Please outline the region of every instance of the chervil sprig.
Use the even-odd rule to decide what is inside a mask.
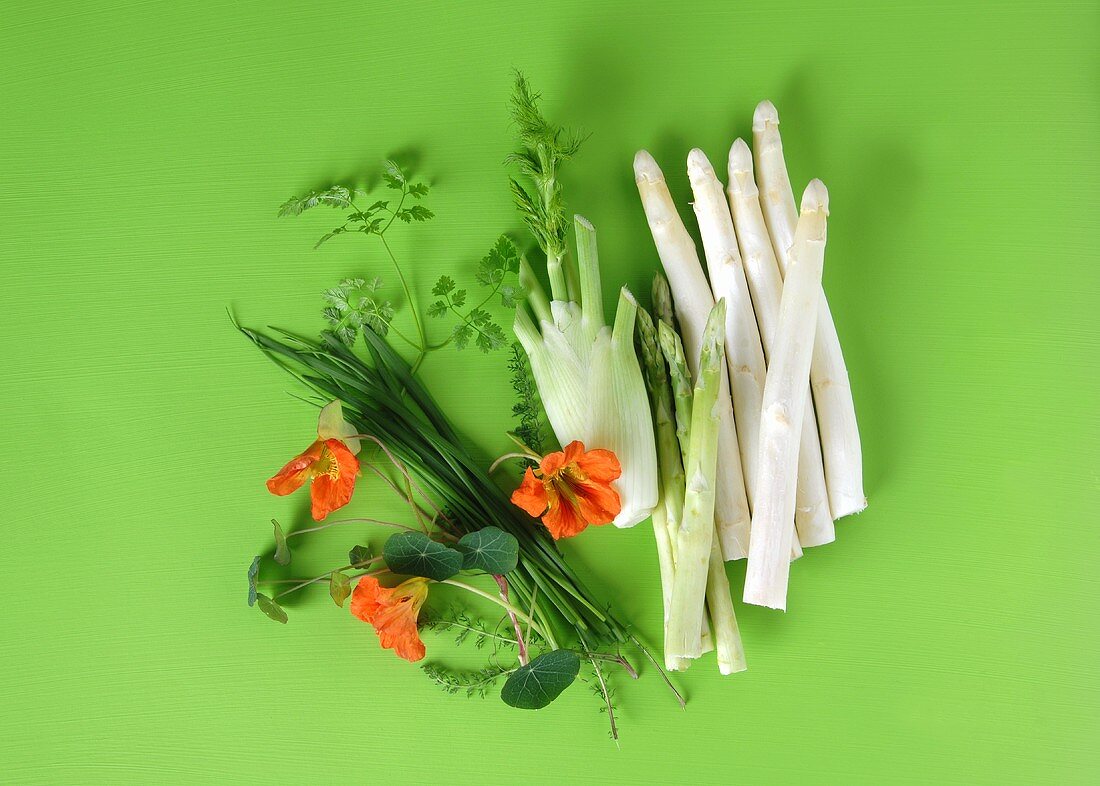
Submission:
[[[514,309],[524,293],[515,280],[520,265],[518,248],[506,235],[502,235],[479,264],[476,276],[477,283],[490,290],[476,305],[466,308],[468,291],[458,287],[452,277],[444,275],[439,278],[431,293],[439,298],[428,307],[429,316],[442,318],[452,313],[459,320],[446,342],[453,342],[457,349],[464,349],[473,340],[479,349],[487,353],[503,347],[507,342],[505,331],[484,307],[499,295],[501,306]]]

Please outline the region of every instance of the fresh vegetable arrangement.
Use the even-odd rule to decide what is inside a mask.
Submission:
[[[411,313],[413,332],[400,330],[379,278],[345,279],[323,294],[326,328],[318,338],[237,326],[257,347],[298,380],[319,412],[315,438],[266,482],[281,497],[308,485],[315,525],[289,530],[273,519],[276,565],[291,564],[295,539],[339,526],[387,535],[352,547],[346,562],[310,579],[271,578],[261,554],[249,566],[249,603],[277,622],[289,621],[281,597],[324,583],[334,603],[374,628],[381,646],[414,663],[428,656],[423,630],[450,632],[459,640],[494,645],[484,667],[468,673],[430,661],[421,668],[446,692],[483,696],[496,689],[507,705],[527,709],[543,708],[580,677],[591,684],[617,738],[613,679],[640,675],[627,655],[634,649],[649,661],[682,706],[684,700],[634,630],[573,571],[557,542],[605,523],[627,528],[651,518],[663,588],[665,668],[678,672],[713,649],[723,675],[747,668],[724,561],[748,557],[744,602],[785,609],[790,562],[808,548],[835,540],[834,520],[865,507],[859,441],[847,372],[821,285],[829,197],[821,181],[811,181],[796,212],[773,107],[764,101],[754,115],[754,153],[739,139],[730,150],[728,193],[701,150],[690,151],[688,169],[706,264],[704,268],[655,160],[643,150],[634,159],[635,180],[665,275],[654,276],[651,311],[623,286],[611,325],[605,316],[595,227],[582,216],[568,218],[559,173],[583,141],[546,120],[526,79],[519,75],[511,104],[520,147],[509,159],[511,194],[530,238],[498,237],[476,271],[477,297],[446,274],[437,280],[425,315],[387,236],[400,226],[429,222],[428,187],[395,162],[385,163],[382,196],[346,183],[286,201],[279,213],[289,217],[328,206],[344,216],[316,245],[353,233],[374,244],[396,275]],[[489,353],[508,349],[516,402],[515,450],[491,461],[471,453],[418,372],[433,352],[472,346]],[[350,505],[359,482],[382,483],[408,510],[400,522],[362,515],[334,519],[333,512]],[[440,612],[431,601],[440,585],[467,595],[472,604]],[[433,341],[430,319],[450,322],[447,337]],[[512,311],[512,344],[500,312]]]

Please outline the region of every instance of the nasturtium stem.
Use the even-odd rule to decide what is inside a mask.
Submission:
[[[508,615],[514,629],[517,639],[517,648],[518,658],[520,665],[526,665],[528,661],[527,648],[522,633],[522,628],[519,619],[513,612],[509,610]],[[506,578],[502,575],[493,575],[494,581],[498,584],[501,599],[510,603],[508,595],[508,583]]]
[[[273,597],[273,601],[277,599],[312,584],[320,582],[329,578],[333,572],[338,572],[365,567],[381,561],[382,557],[376,557],[354,565],[350,564],[337,569],[331,570],[312,579],[304,580],[300,583],[279,593]],[[355,580],[363,577],[375,575],[388,571],[385,568],[374,571],[371,571],[348,578]]]
[[[502,455],[493,462],[489,468],[489,473],[492,474],[498,468],[500,464],[509,459],[514,458],[528,460],[538,461],[542,458],[534,453],[514,452],[510,452]]]

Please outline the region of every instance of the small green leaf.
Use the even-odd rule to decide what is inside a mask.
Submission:
[[[346,600],[352,592],[351,581],[347,575],[339,571],[333,571],[330,576],[329,591],[331,597],[338,606],[343,607]]]
[[[384,169],[382,174],[382,178],[387,187],[397,190],[403,190],[407,181],[405,174],[397,163],[391,160],[387,160],[384,164]]]
[[[433,541],[421,532],[401,532],[391,536],[384,545],[383,556],[388,567],[392,572],[403,575],[420,576],[439,581],[449,578],[461,570],[464,556],[459,552],[438,542]]]
[[[407,212],[412,220],[419,222],[423,222],[429,220],[434,217],[434,213],[430,210],[422,205],[417,204],[412,206],[403,212]]]
[[[301,197],[293,197],[285,202],[279,209],[278,213],[279,217],[296,216],[313,207],[320,205],[339,208],[348,208],[351,204],[352,190],[345,186],[337,185],[323,191],[312,191]]]
[[[492,286],[501,282],[508,273],[517,273],[519,268],[519,252],[512,240],[503,234],[496,242],[493,247],[480,263],[476,276],[479,283],[485,286]]]
[[[341,286],[325,290],[322,294],[322,298],[338,310],[345,310],[350,307],[347,298],[348,292],[348,288]]]
[[[470,340],[473,336],[473,330],[466,324],[455,325],[452,336],[456,349],[461,350],[468,346]]]
[[[492,319],[491,314],[487,311],[483,309],[477,309],[475,308],[469,312],[468,317],[467,317],[470,323],[475,326],[482,326],[490,323]]]
[[[408,189],[408,193],[415,198],[419,199],[425,196],[428,192],[428,186],[422,182],[409,185]]]
[[[432,303],[428,308],[427,312],[430,317],[442,317],[446,315],[449,309],[447,303],[441,300],[439,300]]]
[[[369,547],[364,545],[357,545],[349,551],[348,559],[351,566],[355,567],[360,566],[372,559],[372,553]]]
[[[506,336],[503,330],[499,325],[493,323],[482,326],[476,340],[477,347],[486,354],[502,347],[506,344],[507,340]]]
[[[274,561],[280,565],[288,565],[291,560],[291,553],[287,544],[285,535],[281,526],[277,520],[272,519],[276,548],[274,556]]]
[[[249,607],[255,605],[257,598],[257,579],[261,560],[261,556],[257,555],[250,565],[247,572],[249,589],[248,590],[248,603]]]
[[[501,298],[501,305],[506,308],[516,308],[523,299],[525,293],[522,288],[517,286],[508,284],[502,286],[500,290]]]
[[[539,709],[548,705],[562,693],[578,676],[580,665],[580,660],[577,654],[570,650],[555,650],[541,655],[512,673],[501,690],[501,698],[508,705],[522,709]]]
[[[458,289],[452,294],[451,301],[454,306],[460,308],[466,303],[467,291],[464,289]]]
[[[492,574],[505,574],[515,569],[518,561],[518,541],[514,536],[495,527],[490,526],[467,534],[458,541],[456,548],[463,556],[463,570],[480,570]]]
[[[439,278],[432,290],[432,294],[439,296],[443,296],[453,291],[456,285],[453,279],[445,275]]]
[[[286,624],[288,620],[285,610],[274,600],[263,594],[258,593],[256,597],[257,604],[261,611],[271,619],[282,624]]]

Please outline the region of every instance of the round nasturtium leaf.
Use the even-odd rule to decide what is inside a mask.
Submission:
[[[455,575],[462,569],[463,554],[443,544],[433,541],[421,532],[400,532],[390,537],[386,542],[383,549],[383,557],[389,569],[396,574],[425,577],[437,581],[442,581]]]
[[[562,693],[578,676],[580,665],[579,655],[570,650],[555,650],[539,656],[526,665],[521,667],[511,674],[502,689],[501,698],[508,705],[522,709],[539,709],[548,705]]]
[[[481,570],[487,573],[499,575],[507,573],[516,568],[518,561],[518,541],[514,536],[495,527],[487,527],[464,536],[457,542],[456,549],[463,554],[463,570]]]

